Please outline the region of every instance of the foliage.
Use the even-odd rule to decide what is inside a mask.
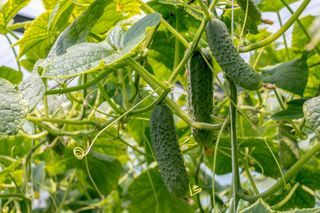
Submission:
[[[310,2],[316,0],[204,1],[172,0],[151,1],[133,0],[42,0],[46,10],[31,22],[15,23],[12,19],[31,1],[19,0],[6,0],[0,6],[0,35],[6,37],[12,48],[20,47],[16,55],[17,69],[2,65],[0,71],[0,212],[244,212],[319,212],[320,168],[319,149],[320,110],[319,33],[319,18],[303,13]],[[285,8],[292,13],[289,20],[268,20],[268,14],[275,14]],[[267,24],[280,21],[283,25],[273,34]],[[166,109],[153,116],[151,112],[163,105],[158,104],[166,104]],[[24,27],[22,38],[17,37],[15,30]],[[285,33],[291,25],[293,29],[290,38]],[[290,3],[298,3],[299,7],[292,11]],[[197,138],[200,131],[205,134]]]

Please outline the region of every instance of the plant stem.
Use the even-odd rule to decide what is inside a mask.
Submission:
[[[205,28],[207,21],[206,19],[203,19],[200,25],[199,29],[196,34],[194,39],[191,44],[190,48],[186,50],[185,54],[178,66],[176,67],[169,78],[169,82],[172,83],[176,78],[178,74],[185,66],[185,65],[189,59],[192,55],[197,46],[203,32]]]
[[[287,55],[287,59],[291,58],[290,57],[290,53],[288,47],[287,40],[285,34],[285,32],[282,36],[283,38],[286,51]],[[281,28],[283,25],[280,13],[281,12],[277,11],[277,15],[280,26]],[[299,19],[296,20],[299,21]]]
[[[207,9],[202,0],[197,0],[198,4],[200,5],[201,9],[204,14],[206,19],[209,20],[211,19],[211,16]]]
[[[292,15],[286,23],[276,32],[270,36],[256,43],[246,46],[240,47],[239,51],[242,52],[246,52],[260,48],[269,44],[273,42],[279,38],[283,33],[287,31],[292,24],[297,20],[306,7],[307,7],[311,0],[304,0],[299,7]]]
[[[290,191],[285,197],[284,199],[283,199],[272,207],[273,209],[277,209],[280,208],[288,202],[294,193],[300,185],[299,183],[296,183]]]
[[[6,34],[5,36],[8,42],[9,43],[13,53],[14,54],[17,65],[19,71],[22,72],[20,64],[17,58],[17,54],[15,49],[12,45],[12,43],[10,39]]]
[[[94,121],[90,120],[73,120],[58,118],[50,118],[40,117],[27,116],[26,119],[30,121],[43,122],[63,123],[66,124],[83,125],[87,124],[96,126],[100,127],[101,125],[98,123]]]
[[[50,90],[46,91],[45,95],[49,95],[60,94],[72,92],[82,90],[90,86],[95,84],[105,78],[105,76],[116,70],[112,69],[107,68],[107,69],[100,74],[94,79],[84,84],[77,86],[67,88],[59,89]]]
[[[237,212],[237,206],[239,199],[237,191],[238,192],[241,188],[240,181],[239,168],[238,157],[238,153],[237,132],[236,131],[237,125],[236,119],[237,115],[237,107],[236,109],[237,101],[237,89],[235,84],[229,79],[230,91],[230,109],[229,107],[230,113],[230,137],[231,143],[232,165],[232,174],[233,178],[232,185],[232,191],[233,203],[232,207],[231,212]]]
[[[311,37],[307,30],[299,19],[297,19],[297,22],[299,26],[303,32],[309,40],[310,41],[311,41]],[[290,6],[283,0],[279,0],[282,2],[292,15],[294,14],[294,12]],[[320,50],[316,45],[315,47],[315,51],[316,51],[319,56],[320,54]]]
[[[303,167],[305,163],[319,151],[320,151],[320,143],[317,143],[311,150],[307,152],[292,166],[290,168],[284,175],[285,180],[288,181],[292,177]],[[240,192],[239,193],[240,198],[248,201],[252,202],[260,198],[265,198],[270,196],[280,189],[284,186],[284,181],[281,179],[279,179],[273,186],[264,192],[258,195],[246,195]]]

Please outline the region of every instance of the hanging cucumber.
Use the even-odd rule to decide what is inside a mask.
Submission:
[[[150,121],[152,141],[152,148],[159,166],[160,173],[164,183],[170,193],[179,198],[185,196],[188,192],[188,179],[187,174],[181,152],[179,147],[178,140],[176,135],[173,117],[172,113],[170,109],[167,105],[163,104],[158,104],[154,109],[151,115]]]
[[[211,61],[210,57],[206,57],[206,61],[203,57],[199,51],[196,51],[190,59],[188,65],[188,92],[189,108],[191,116],[194,121],[201,122],[212,123],[212,120],[210,116],[213,112],[213,74],[210,68],[206,63]],[[208,130],[202,129],[192,128],[192,133],[195,141],[201,145],[208,145],[213,143],[215,135],[213,130]]]
[[[232,79],[235,83],[244,88],[248,90],[255,90],[259,89],[262,85],[261,76],[256,72],[242,59],[234,46],[232,41],[229,35],[226,25],[221,21],[217,19],[212,19],[207,23],[206,28],[206,34],[209,46],[214,56],[221,67],[228,77]]]
[[[255,3],[255,1],[253,0],[236,0],[241,9],[246,13],[246,10],[248,10],[248,17],[253,20],[256,21],[260,21],[261,19],[261,12]],[[248,8],[247,6],[248,3]]]

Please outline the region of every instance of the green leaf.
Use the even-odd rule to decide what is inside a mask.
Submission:
[[[292,48],[296,51],[303,51],[305,50],[305,46],[310,42],[310,38],[305,35],[304,31],[303,31],[297,21],[294,25],[292,33]],[[307,29],[310,27],[315,18],[314,16],[310,15],[309,15],[300,19],[301,24]]]
[[[320,213],[320,209],[318,208],[307,208],[303,209],[292,209],[289,211],[280,211],[283,213]]]
[[[32,170],[33,181],[32,181],[34,189],[37,192],[39,192],[42,185],[45,179],[46,174],[45,171],[45,164],[46,163],[42,162],[41,163],[33,167]]]
[[[299,209],[306,208],[311,208],[315,206],[315,197],[308,192],[304,190],[301,186],[299,186],[288,201],[278,210],[290,210],[292,213],[292,209],[299,208]],[[282,192],[281,195],[273,195],[268,202],[269,203],[275,204],[281,201],[286,197],[289,192],[289,191],[285,192]]]
[[[255,203],[244,209],[239,212],[242,213],[267,213],[276,212],[272,210],[269,205],[265,203],[262,199],[258,199]]]
[[[234,14],[235,32],[237,32],[240,36],[243,26],[243,24],[245,20],[245,14],[240,8],[236,10],[234,10]],[[256,21],[257,22],[261,21],[259,20],[254,20],[250,18],[247,18],[246,21],[245,30],[244,32],[248,31],[253,34],[257,34],[259,32],[258,29]],[[223,12],[222,19],[226,24],[229,30],[230,33],[231,29],[232,11],[233,10],[227,10]]]
[[[300,157],[300,152],[297,139],[294,134],[294,130],[291,126],[287,126],[285,122],[280,122],[279,127],[279,155],[281,164],[284,169],[289,169]]]
[[[278,160],[278,149],[277,145],[270,140],[265,140],[260,138],[254,137],[238,137],[238,144],[239,142],[241,157],[245,153],[245,149],[249,148],[249,165],[255,167],[256,171],[257,171],[267,176],[275,178],[279,177],[279,169],[266,143],[268,144],[277,160]],[[231,157],[230,145],[230,141],[229,137],[223,137],[220,142],[219,147],[217,158],[216,174],[224,174],[232,172]],[[207,156],[209,161],[209,165],[212,165],[213,155],[209,155],[211,156]]]
[[[3,135],[16,135],[21,127],[24,116],[25,118],[25,113],[26,111],[22,101],[21,95],[17,88],[8,81],[3,79],[0,79],[0,130],[0,136]]]
[[[320,132],[320,106],[320,96],[310,99],[304,103],[303,108],[304,115],[308,126],[311,127],[318,135]]]
[[[56,56],[45,65],[45,70],[42,77],[49,78],[65,78],[75,76],[83,73],[87,73],[99,69],[99,67],[111,66],[132,55],[139,46],[144,40],[147,34],[146,30],[147,28],[156,26],[160,21],[160,15],[156,13],[146,16],[133,25],[129,30],[122,35],[121,41],[117,51],[112,48],[110,44],[105,41],[98,43],[83,43],[75,45],[68,49],[66,53],[60,56]]]
[[[280,1],[282,0],[264,0],[258,5],[261,10],[265,12],[275,12],[280,11],[285,5]],[[294,2],[299,1],[297,0],[286,0],[286,3],[289,4],[293,3]]]
[[[9,22],[12,19],[16,16],[16,14],[30,2],[30,0],[7,0],[2,6],[1,4],[2,10],[2,12],[0,16],[2,16],[2,18],[0,18],[1,21],[0,21],[0,25],[7,26]],[[1,20],[2,19],[3,17],[3,20]]]
[[[45,58],[52,44],[52,42],[49,36],[49,34],[47,30],[47,26],[50,15],[50,11],[46,11],[35,19],[28,27],[24,33],[22,38],[15,43],[19,45],[19,54],[18,56],[19,58],[25,54],[29,51],[32,51],[39,58]]]
[[[320,169],[319,171],[320,165],[320,161],[317,159],[313,159],[315,160],[310,161],[302,167],[300,171],[297,174],[295,180],[296,181],[308,187],[313,190],[319,190],[320,188],[319,182],[320,180]]]
[[[320,33],[318,29],[320,28],[320,18],[318,15],[317,19],[316,17],[312,24],[309,28],[310,33],[312,38],[310,42],[307,47],[308,50],[310,50],[314,48],[320,41]]]
[[[295,100],[290,101],[287,103],[287,107],[286,109],[276,113],[272,115],[272,119],[278,121],[290,120],[303,118],[303,112],[302,107],[305,101],[305,99],[297,99]]]
[[[88,163],[88,167],[92,178],[101,193],[106,196],[114,189],[115,189],[118,184],[119,179],[123,169],[121,163],[116,159],[106,155],[98,153],[92,153],[87,157]],[[82,161],[83,165],[82,166],[83,170],[86,171],[84,163],[84,161]],[[88,176],[87,176],[88,182],[92,185],[91,181],[90,181]]]
[[[20,72],[9,67],[4,66],[0,66],[0,78],[1,78],[5,79],[9,81],[13,84],[19,84],[22,80],[22,76],[23,76],[22,72]]]
[[[319,94],[320,82],[320,76],[319,67],[320,65],[318,64],[319,62],[319,55],[316,54],[308,58],[309,73],[308,82],[306,88],[304,92],[304,96],[307,97],[313,97],[318,95]]]
[[[67,48],[68,48],[76,44],[84,42],[91,29],[103,13],[104,9],[107,4],[111,2],[111,0],[96,0],[88,7],[86,11],[81,14],[76,20],[63,31],[54,44],[50,51],[49,56],[60,55],[66,52]]]
[[[269,83],[274,84],[278,87],[298,95],[303,96],[303,93],[307,84],[308,78],[308,70],[307,61],[305,57],[300,58],[302,59],[297,59],[287,62],[282,63],[272,66],[261,68],[262,72],[262,79],[265,83]]]
[[[69,0],[62,0],[57,3],[50,15],[48,22],[48,26],[47,26],[49,34],[52,32],[58,32],[62,29],[66,28],[68,26],[69,22],[69,18],[74,8],[74,6],[73,1]]]
[[[42,80],[37,72],[33,72],[29,77],[22,81],[23,82],[19,85],[19,89],[22,94],[22,98],[27,102],[29,110],[30,111],[41,101],[45,93],[45,86]]]
[[[20,48],[19,55],[18,57],[20,57],[27,53],[29,53],[26,58],[32,58],[36,60],[40,58],[45,58],[48,54],[51,47],[54,43],[59,34],[69,23],[68,21],[73,10],[74,6],[73,2],[69,0],[61,0],[56,6],[53,11],[49,10],[45,12],[36,18],[30,25],[26,30],[22,38],[15,44],[18,44]]]
[[[194,212],[196,211],[185,202],[174,197],[170,195],[161,178],[160,174],[154,169],[152,169],[143,173],[136,178],[129,187],[128,192],[129,198],[131,202],[129,208],[130,212],[134,213],[149,212],[183,213]]]

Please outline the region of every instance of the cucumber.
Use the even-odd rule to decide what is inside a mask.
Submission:
[[[188,192],[188,179],[187,174],[181,152],[179,146],[174,124],[173,115],[170,109],[167,105],[163,104],[158,104],[154,109],[151,115],[150,121],[152,145],[152,149],[155,155],[158,165],[162,179],[168,190],[171,194],[179,198],[186,196]]]
[[[232,41],[229,35],[228,30],[225,24],[221,21],[217,19],[212,19],[207,23],[206,28],[206,34],[209,46],[214,56],[219,64],[226,75],[238,85],[248,90],[255,90],[259,89],[262,85],[261,76],[256,72],[242,59],[234,46]]]
[[[193,121],[201,122],[212,123],[212,120],[210,116],[213,112],[213,74],[211,70],[207,64],[200,51],[196,51],[190,59],[188,63],[188,92],[189,110]],[[202,145],[208,145],[213,143],[215,135],[213,130],[208,130],[202,129],[192,128],[192,134],[196,142]],[[207,62],[211,62],[210,57],[206,57]]]
[[[260,21],[261,19],[261,12],[255,3],[255,1],[253,0],[241,0],[237,0],[237,2],[240,7],[244,12],[245,13],[247,9],[247,1],[248,1],[248,17],[253,20],[256,21]]]
[[[306,122],[307,126],[311,128],[317,135],[320,135],[320,96],[309,99],[305,103],[304,101],[303,108],[304,115]]]

